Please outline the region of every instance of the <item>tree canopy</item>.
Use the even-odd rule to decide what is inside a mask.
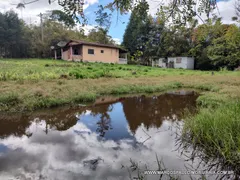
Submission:
[[[168,23],[167,15],[163,9],[160,9],[154,18],[150,15],[142,13],[141,10],[148,11],[148,4],[146,3],[135,7],[133,10],[123,38],[123,45],[130,53],[131,59],[136,61],[134,63],[148,64],[155,59],[178,56],[194,56],[196,61],[195,68],[205,70],[225,68],[224,67],[232,70],[240,65],[240,44],[239,40],[240,36],[240,28],[233,24],[230,25],[222,24],[221,19],[216,16],[209,18],[204,24],[198,25],[198,20],[190,19],[186,24]]]
[[[9,11],[5,13],[0,13],[0,57],[11,58],[35,58],[33,57],[42,58],[46,58],[53,57],[53,55],[50,46],[56,46],[59,41],[67,41],[72,39],[76,39],[88,41],[97,42],[108,44],[115,44],[110,35],[106,32],[96,28],[90,31],[90,32],[87,36],[81,29],[73,28],[74,24],[72,20],[63,12],[53,10],[52,13],[48,13],[44,16],[42,26],[41,24],[37,25],[27,24],[22,21],[14,11]],[[43,38],[41,37],[43,32]]]
[[[210,12],[217,7],[216,4],[217,4],[217,0],[172,0],[167,4],[160,0],[156,0],[155,2],[159,2],[159,9],[163,7],[163,6],[167,6],[166,13],[168,14],[167,17],[170,18],[175,21],[175,23],[185,23],[194,17],[198,16],[199,17],[203,14],[205,14],[209,19],[210,15]],[[58,4],[63,7],[66,13],[80,22],[86,22],[84,16],[83,8],[84,2],[84,0],[58,0]],[[132,0],[113,0],[105,7],[107,7],[112,10],[116,10],[122,14],[131,11],[137,6],[142,5],[144,6],[144,3],[149,3],[145,0],[138,1]],[[50,4],[52,0],[49,0]]]

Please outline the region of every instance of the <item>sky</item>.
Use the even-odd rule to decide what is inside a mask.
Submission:
[[[27,22],[25,23],[31,24],[35,24],[40,22],[38,14],[43,13],[49,10],[58,9],[63,9],[57,3],[56,1],[50,5],[48,4],[48,0],[40,0],[34,3],[26,5],[26,8],[22,10],[16,9],[16,5],[12,5],[24,1],[22,0],[0,0],[0,12],[5,12],[11,9],[15,11],[20,15],[18,16]],[[120,13],[114,12],[112,16],[112,23],[109,32],[110,36],[118,43],[122,42],[124,32],[129,21],[130,13],[122,15]],[[84,27],[86,33],[96,25],[95,20],[95,12],[100,4],[105,5],[114,0],[85,0],[84,11],[88,21],[88,25]],[[217,15],[223,17],[223,23],[228,24],[233,23],[231,17],[235,16],[235,12],[234,7],[235,0],[218,0],[217,4],[218,6],[219,14],[216,10]],[[170,0],[147,0],[149,4],[150,8],[149,13],[153,15],[156,13],[160,3],[162,2],[166,3]],[[26,2],[29,2],[33,0],[23,0]]]

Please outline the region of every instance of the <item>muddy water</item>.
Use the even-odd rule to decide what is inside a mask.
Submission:
[[[197,94],[190,92],[180,91],[178,92],[170,92],[166,94],[152,97],[140,96],[120,98],[105,97],[98,99],[92,106],[64,107],[23,114],[0,114],[0,179],[54,179],[65,180],[86,179],[93,180],[128,179],[135,176],[137,171],[134,171],[136,163],[141,171],[145,169],[156,170],[157,166],[156,156],[162,161],[168,170],[186,171],[186,165],[185,158],[176,149],[176,133],[182,125],[183,112],[187,110],[191,112],[195,110]],[[159,176],[147,176],[147,179],[159,179]],[[185,180],[189,176],[180,176]]]

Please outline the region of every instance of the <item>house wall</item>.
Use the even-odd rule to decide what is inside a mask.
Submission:
[[[192,58],[188,57],[188,62],[187,69],[194,69],[194,58]]]
[[[72,55],[72,60],[75,61],[81,61],[82,59],[82,55]]]
[[[68,58],[69,50],[70,49],[62,49],[62,59],[65,60],[70,60]]]
[[[169,57],[168,59],[168,63],[173,62],[174,62],[174,68],[192,69],[194,69],[194,58],[188,57]],[[160,67],[166,68],[166,63],[164,63],[164,58],[161,58],[157,61],[156,61],[155,65],[158,65]]]
[[[164,58],[160,58],[158,64],[159,67],[166,68],[166,63],[164,63]]]
[[[169,59],[168,57],[168,62],[169,62],[173,61],[174,63],[174,68],[180,68],[187,69],[187,62],[188,62],[186,57],[170,57]],[[180,58],[181,59],[179,63],[177,60],[177,58]]]
[[[119,61],[119,49],[114,48],[102,47],[93,46],[87,45],[83,45],[83,61],[94,62],[114,63],[118,63]],[[94,49],[94,54],[88,54],[88,49]],[[103,52],[105,53],[101,53],[101,50],[105,51]]]

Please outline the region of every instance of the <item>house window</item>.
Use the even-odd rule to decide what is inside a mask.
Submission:
[[[181,57],[177,57],[176,59],[176,63],[181,63],[182,58]]]
[[[104,50],[101,50],[101,53],[104,53]]]
[[[77,48],[73,48],[73,55],[79,55],[79,49]]]
[[[94,54],[94,49],[88,49],[88,54]]]

